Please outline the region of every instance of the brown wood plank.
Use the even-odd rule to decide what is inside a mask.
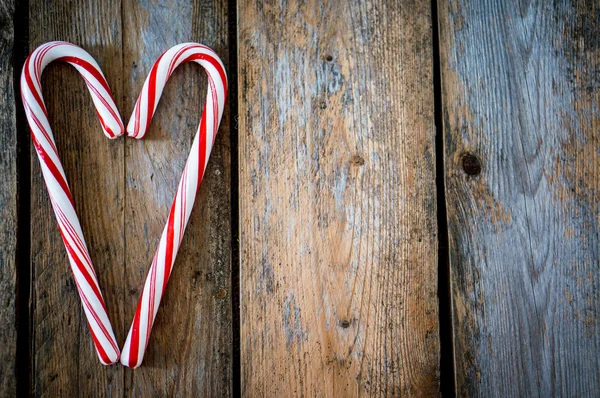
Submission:
[[[2,96],[0,103],[0,147],[1,151],[0,162],[0,214],[0,234],[2,241],[0,248],[0,316],[0,350],[0,396],[14,396],[16,392],[16,347],[17,335],[15,294],[16,296],[17,236],[17,139],[15,99],[12,58],[11,50],[15,43],[15,38],[12,19],[15,11],[14,1],[4,1],[0,2],[0,48],[6,49],[0,53],[0,92]]]
[[[124,254],[123,243],[124,167],[124,143],[122,139],[111,141],[104,136],[89,94],[82,79],[71,65],[57,63],[49,66],[42,77],[44,96],[54,134],[84,232],[118,341],[124,339],[123,296]],[[36,155],[32,149],[31,190],[32,334],[32,357],[33,387],[35,396],[117,396],[123,394],[123,368],[119,366],[102,366],[97,358],[57,224],[54,216]],[[121,11],[119,2],[77,1],[48,3],[38,0],[30,0],[30,51],[50,40],[66,40],[82,46],[97,60],[106,76],[119,106],[122,95]]]
[[[159,310],[142,367],[127,373],[127,394],[138,396],[230,396],[232,379],[231,360],[232,350],[230,280],[231,274],[230,179],[229,119],[227,109],[216,142],[166,292]],[[190,64],[178,68],[166,87],[149,131],[143,141],[128,139],[126,146],[126,185],[125,226],[127,263],[125,313],[128,320],[132,319],[148,271],[199,122],[206,93],[207,81],[200,65]],[[124,1],[124,67],[126,104],[123,113],[128,118],[147,74],[160,54],[178,43],[196,41],[212,47],[227,65],[227,0],[203,1],[185,0],[143,4],[133,1]]]
[[[240,213],[242,394],[249,396],[309,396],[408,395],[437,396],[439,392],[439,357],[437,279],[437,229],[436,222],[431,10],[429,1],[305,2],[290,0],[282,8],[278,2],[245,0],[238,3],[239,89],[239,181]]]
[[[598,320],[600,299],[600,225],[598,196],[600,191],[600,86],[598,76],[600,68],[600,4],[596,1],[525,2],[494,0],[478,1],[439,1],[446,182],[454,323],[457,391],[462,396],[596,396],[600,390],[600,325]]]

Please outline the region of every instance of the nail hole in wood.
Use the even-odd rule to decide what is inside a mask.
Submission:
[[[462,167],[465,173],[470,176],[478,176],[481,172],[481,163],[479,159],[474,154],[470,153],[465,153],[462,157]]]
[[[350,322],[348,320],[344,319],[340,321],[340,326],[343,328],[348,328],[350,326]]]
[[[333,56],[331,55],[327,55],[326,57],[326,61],[328,62],[332,62],[333,60]]]

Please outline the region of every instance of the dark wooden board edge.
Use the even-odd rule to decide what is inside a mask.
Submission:
[[[0,104],[0,177],[0,235],[2,242],[0,246],[0,348],[0,396],[10,396],[16,394],[17,386],[16,364],[17,340],[17,271],[18,185],[17,156],[18,158],[17,121],[15,101],[13,53],[16,42],[13,18],[15,11],[15,2],[11,0],[0,1],[0,49],[0,92],[2,96]]]

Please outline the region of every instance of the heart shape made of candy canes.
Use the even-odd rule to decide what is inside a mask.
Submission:
[[[223,112],[227,91],[227,78],[223,63],[213,50],[198,43],[184,43],[173,47],[161,55],[152,68],[139,96],[127,128],[127,135],[139,139],[143,138],[151,121],[168,78],[179,64],[193,61],[203,66],[208,76],[207,97],[202,116],[163,231],[137,306],[133,322],[121,354],[107,313],[106,307],[75,209],[73,200],[54,140],[41,90],[41,73],[51,61],[64,61],[74,66],[83,77],[90,93],[105,135],[112,139],[124,134],[124,127],[108,84],[97,63],[86,51],[70,43],[64,42],[49,42],[38,47],[26,60],[21,77],[21,94],[34,145],[41,165],[42,172],[67,253],[94,344],[102,364],[113,364],[121,358],[121,364],[134,368],[141,364],[150,337],[151,329],[172,269],[214,142]]]

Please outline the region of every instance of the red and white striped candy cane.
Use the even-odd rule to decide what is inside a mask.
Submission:
[[[111,139],[123,134],[124,127],[107,82],[95,60],[85,50],[66,42],[49,42],[37,48],[26,60],[20,80],[21,94],[27,118],[32,134],[32,139],[39,158],[43,175],[63,240],[94,343],[102,364],[114,364],[119,358],[119,350],[106,309],[98,282],[74,206],[73,200],[62,165],[59,158],[42,95],[41,84],[41,73],[51,61],[64,61],[74,66],[83,77],[91,94],[104,134]]]
[[[121,355],[121,363],[133,369],[141,364],[150,335],[152,326],[170,275],[188,221],[191,213],[194,201],[206,167],[223,112],[227,90],[227,80],[224,65],[214,51],[207,47],[196,43],[185,43],[174,46],[159,57],[145,82],[127,127],[127,135],[140,139],[144,136],[151,121],[166,82],[178,65],[193,61],[204,67],[208,76],[208,93],[199,127],[177,189],[168,218],[146,280],[136,311],[135,316]]]

